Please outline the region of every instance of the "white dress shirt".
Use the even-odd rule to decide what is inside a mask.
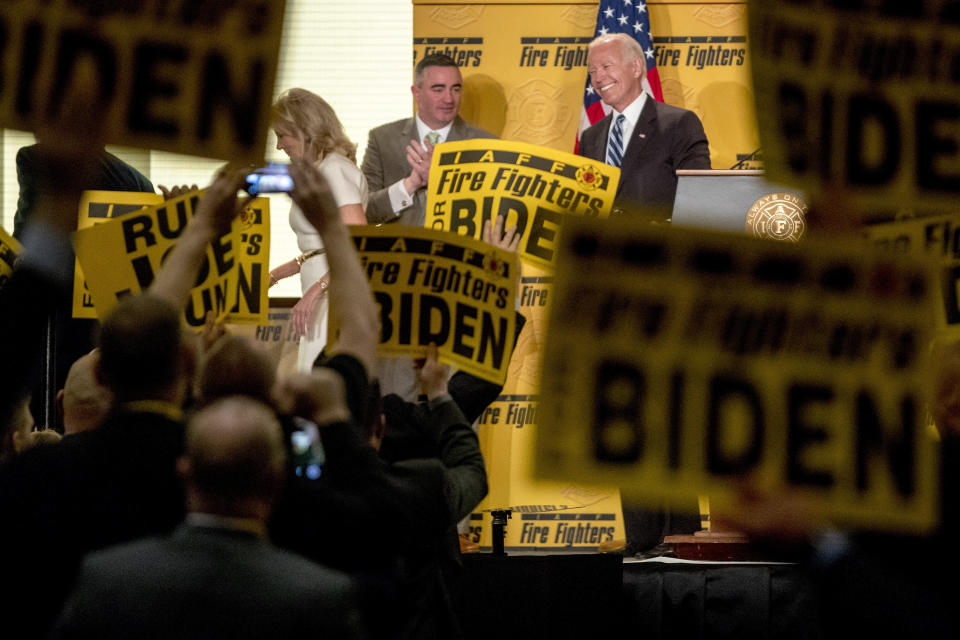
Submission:
[[[623,146],[623,155],[625,156],[634,130],[647,98],[647,92],[641,92],[640,96],[624,109],[622,113],[625,118],[622,124]],[[621,113],[614,109],[611,110],[612,120],[608,135],[607,149],[609,149],[611,135],[617,118]],[[605,153],[604,158],[608,157]]]
[[[403,178],[388,188],[388,196],[394,213],[399,216],[402,211],[413,205],[413,195],[408,193],[403,184]],[[417,115],[415,119],[418,133],[418,137],[422,145],[426,135],[432,131],[438,132],[439,136],[438,144],[445,142],[452,127],[453,120],[444,127],[440,129],[432,129],[425,124]]]

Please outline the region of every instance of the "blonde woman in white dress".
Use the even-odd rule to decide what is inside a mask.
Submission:
[[[273,125],[277,138],[277,149],[285,152],[292,159],[301,159],[315,164],[329,184],[343,221],[347,224],[366,224],[365,212],[368,200],[367,180],[356,164],[356,145],[346,137],[342,124],[329,104],[316,94],[302,88],[292,88],[283,93],[273,105]],[[328,285],[328,266],[320,236],[294,203],[290,211],[290,224],[296,235],[300,255],[272,270],[270,274],[270,284],[299,273],[303,297],[292,309],[292,329],[300,339],[297,370],[308,371],[326,343],[328,298],[326,293]]]

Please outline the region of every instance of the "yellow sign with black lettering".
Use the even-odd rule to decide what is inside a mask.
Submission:
[[[802,0],[786,3],[775,0],[758,0],[749,3],[754,80],[760,129],[768,177],[813,192],[828,186],[843,186],[861,206],[874,212],[894,212],[899,208],[954,211],[960,191],[960,127],[960,95],[957,91],[956,57],[960,50],[960,27],[941,13],[954,10],[946,3],[849,3],[849,8],[828,0]]]
[[[940,303],[936,316],[938,336],[949,339],[960,339],[960,215],[947,215],[908,219],[895,222],[866,226],[865,232],[869,242],[877,248],[903,254],[926,255],[940,263]]]
[[[203,191],[193,191],[180,197],[77,232],[74,243],[77,257],[81,264],[99,317],[103,318],[122,296],[138,293],[147,289],[167,256],[194,215]],[[238,256],[240,243],[239,222],[237,218],[229,232],[215,239],[209,246],[184,314],[186,324],[195,329],[202,328],[207,312],[213,311],[217,320],[223,320],[236,302],[238,287]]]
[[[439,144],[433,154],[428,189],[426,227],[448,231],[479,239],[483,223],[505,214],[508,226],[516,224],[521,236],[519,253],[522,259],[538,266],[553,266],[559,228],[563,219],[569,215],[596,218],[607,217],[611,208],[619,180],[619,169],[581,156],[521,142],[479,139]]]
[[[114,218],[118,218],[139,210],[146,206],[162,204],[163,200],[162,196],[154,193],[140,192],[84,191],[81,199],[78,215],[78,229],[84,229]],[[97,315],[93,300],[82,271],[79,260],[75,260],[72,314],[74,318],[96,319]]]
[[[613,483],[640,500],[653,501],[696,493],[709,495],[718,508],[731,498],[734,484],[749,474],[766,488],[785,487],[808,494],[832,519],[861,526],[896,529],[923,529],[935,521],[938,463],[926,426],[924,402],[928,390],[927,357],[936,287],[932,265],[913,259],[899,259],[861,247],[779,243],[712,233],[632,226],[626,221],[590,222],[572,218],[564,228],[545,350],[535,469],[539,477]]]
[[[474,239],[441,231],[392,225],[388,227],[354,226],[349,228],[379,309],[381,330],[378,351],[383,354],[423,357],[424,350],[431,342],[437,345],[441,360],[475,376],[499,383],[504,382],[515,338],[515,301],[518,264],[514,255]],[[335,314],[331,313],[331,335],[336,335]]]
[[[237,254],[237,295],[236,302],[230,309],[226,321],[236,324],[265,324],[269,311],[269,299],[268,295],[269,281],[270,217],[270,200],[264,196],[253,200],[241,213],[235,223],[239,237],[239,250]]]
[[[196,2],[185,0],[158,2],[79,2],[71,0],[8,0],[0,4],[0,30],[3,34],[3,82],[0,88],[0,125],[30,131],[60,117],[78,89],[96,96],[95,108],[104,123],[106,142],[203,156],[260,163],[263,158],[284,16],[284,0],[246,0],[242,2]]]
[[[22,247],[18,241],[0,226],[0,287],[2,287],[13,273],[14,265],[17,257],[22,251]]]

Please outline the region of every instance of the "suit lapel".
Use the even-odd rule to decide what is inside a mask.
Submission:
[[[406,159],[406,150],[409,143],[414,140],[419,141],[419,136],[416,124],[416,119],[412,116],[405,124],[398,139],[400,143],[400,152],[402,158]]]
[[[606,157],[607,145],[609,137],[609,131],[612,121],[612,111],[598,122],[602,132],[596,139],[594,150],[587,150],[587,155],[596,159],[602,162],[606,162]]]
[[[657,119],[656,109],[653,98],[648,95],[645,101],[644,106],[632,133],[621,164],[622,176],[628,172],[632,173],[649,141],[649,137],[655,129],[655,123]],[[624,184],[622,178],[618,187],[618,195]]]
[[[465,123],[460,116],[457,116],[453,123],[445,141],[456,141],[463,140],[467,138]]]

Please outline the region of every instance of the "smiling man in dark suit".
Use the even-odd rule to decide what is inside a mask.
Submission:
[[[707,138],[699,118],[691,111],[657,102],[645,93],[642,83],[646,72],[644,52],[637,41],[625,34],[617,33],[598,37],[589,44],[588,65],[592,88],[613,111],[582,133],[579,154],[621,168],[621,176],[611,215],[634,215],[639,210],[652,221],[660,222],[670,219],[676,191],[676,169],[710,169],[710,159]],[[639,554],[659,555],[664,535],[693,533],[700,528],[696,498],[692,496],[684,504],[664,505],[664,509],[642,509],[625,505],[623,513],[627,540],[625,555]]]
[[[592,88],[613,111],[582,133],[579,154],[621,168],[621,177],[614,203],[614,214],[641,207],[650,210],[654,220],[666,220],[671,214],[677,186],[676,169],[710,169],[710,158],[707,139],[700,119],[691,111],[658,102],[644,92],[642,84],[646,71],[644,52],[637,41],[625,34],[617,33],[598,37],[589,44],[588,65]]]

